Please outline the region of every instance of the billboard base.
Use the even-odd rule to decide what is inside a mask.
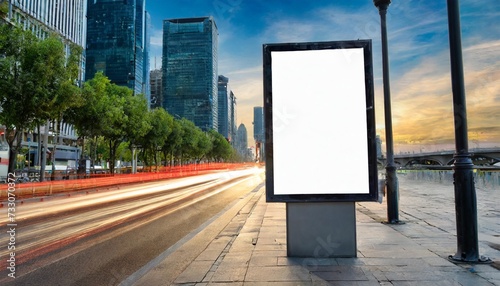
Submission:
[[[357,252],[356,235],[356,227],[355,202],[315,202],[313,203],[286,203],[287,253],[288,257],[327,258],[350,257],[356,257]]]

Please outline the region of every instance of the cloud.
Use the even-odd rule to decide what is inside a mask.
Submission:
[[[409,147],[406,145],[434,145],[439,146],[453,143],[455,128],[453,117],[453,97],[451,87],[451,75],[448,49],[437,54],[420,59],[420,63],[393,81],[393,125],[395,149]],[[500,89],[500,41],[491,41],[464,48],[464,67],[469,134],[470,140],[479,140],[485,143],[500,143],[500,125],[498,118],[500,103],[498,96]]]

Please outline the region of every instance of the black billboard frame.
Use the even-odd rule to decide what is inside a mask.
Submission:
[[[379,199],[378,182],[377,154],[374,91],[372,47],[372,43],[370,39],[365,40],[358,40],[315,42],[281,43],[263,44],[264,113],[265,139],[266,191],[266,202],[283,202],[287,203],[306,202],[344,202],[367,201],[376,201]],[[366,125],[368,157],[369,193],[344,193],[338,194],[334,193],[322,194],[315,193],[301,194],[275,194],[274,181],[274,158],[273,128],[272,61],[271,55],[273,52],[304,51],[334,49],[363,49],[365,89],[366,109]]]

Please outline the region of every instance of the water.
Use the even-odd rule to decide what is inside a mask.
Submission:
[[[416,180],[434,182],[445,184],[453,183],[453,170],[398,170],[398,176],[404,176],[411,180]],[[477,169],[473,170],[475,185],[478,188],[487,189],[491,189],[500,190],[500,170],[480,170]]]

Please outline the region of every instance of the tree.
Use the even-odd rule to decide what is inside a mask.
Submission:
[[[18,27],[5,24],[0,24],[0,111],[0,122],[5,125],[5,136],[10,148],[9,157],[9,172],[13,172],[15,168],[15,159],[20,149],[21,138],[23,130],[28,129],[32,129],[35,125],[35,115],[37,111],[36,102],[32,96],[34,87],[29,81],[29,67],[26,60],[27,55],[33,52],[33,47],[38,40],[32,33],[25,31]]]
[[[84,83],[81,95],[81,101],[79,105],[70,107],[64,114],[64,119],[65,121],[74,125],[81,139],[90,138],[97,142],[97,137],[102,135],[102,129],[106,119],[103,115],[105,114],[110,102],[108,97],[107,88],[111,83],[109,79],[100,72],[95,74],[94,78]],[[94,160],[97,159],[92,157],[96,152],[92,150],[92,146],[90,146],[89,154]],[[96,149],[98,144],[93,144]]]
[[[150,131],[152,127],[148,119],[149,113],[146,99],[141,96],[127,96],[124,107],[124,111],[128,118],[128,123],[126,126],[126,139],[130,143],[128,144],[130,151],[131,157],[131,161],[135,161],[135,151],[136,147],[141,146],[143,142],[143,137]]]
[[[214,130],[210,130],[209,132],[208,130],[208,136],[210,139],[212,143],[212,147],[208,155],[209,158],[215,161],[218,161],[230,159],[233,153],[233,149],[232,147],[223,135]]]
[[[60,39],[51,36],[43,40],[37,39],[31,31],[25,31],[19,27],[8,24],[0,24],[0,74],[0,106],[2,110],[0,114],[0,122],[6,126],[6,135],[10,150],[10,158],[16,158],[20,145],[22,132],[31,129],[47,120],[61,118],[63,112],[71,105],[77,103],[79,91],[75,84],[78,77],[78,65],[81,54],[81,48],[74,46],[70,46],[71,54],[66,56],[64,46]],[[9,172],[13,171],[15,160],[10,160]]]
[[[142,145],[143,146],[145,162],[147,162],[147,154],[149,153],[153,158],[155,165],[158,166],[158,161],[157,154],[166,143],[169,136],[172,131],[174,123],[172,122],[174,121],[172,116],[162,108],[156,108],[149,112],[148,116],[148,120],[151,127],[144,137]]]
[[[182,118],[179,122],[182,130],[182,142],[180,150],[180,159],[181,163],[188,160],[195,158],[196,154],[196,150],[198,145],[199,136],[198,129],[201,133],[201,129],[195,125],[192,121],[187,120],[186,118]]]
[[[183,143],[184,132],[182,127],[180,121],[174,118],[172,126],[172,131],[167,138],[167,139],[161,149],[163,153],[164,157],[165,167],[168,161],[170,161],[170,165],[173,165],[174,161],[174,157],[180,157],[181,152],[181,147]],[[170,155],[170,160],[166,158]]]
[[[196,129],[196,134],[198,138],[196,147],[193,155],[194,155],[197,162],[199,162],[208,155],[213,146],[207,132],[203,132],[200,128]]]
[[[80,58],[82,49],[74,44],[70,44],[70,53],[66,59],[65,47],[61,39],[53,35],[47,38],[34,44],[33,49],[25,59],[28,70],[28,83],[33,84],[33,90],[32,97],[37,106],[35,114],[35,121],[37,125],[49,121],[53,122],[55,137],[59,132],[58,127],[63,117],[64,112],[73,106],[77,106],[81,103],[80,96],[80,89],[76,84],[78,80]],[[40,180],[44,180],[45,161],[42,161],[41,172]],[[57,140],[54,140],[54,146],[52,156],[55,160]],[[54,177],[55,169],[55,164],[53,161],[52,168],[52,174]]]
[[[107,98],[106,109],[103,115],[103,119],[101,129],[101,135],[108,141],[109,147],[109,163],[110,173],[114,175],[115,162],[117,158],[117,149],[121,142],[125,140],[127,134],[126,131],[129,120],[128,116],[125,113],[125,104],[127,96],[133,96],[132,91],[129,87],[118,86],[114,84],[108,84],[106,88]]]

